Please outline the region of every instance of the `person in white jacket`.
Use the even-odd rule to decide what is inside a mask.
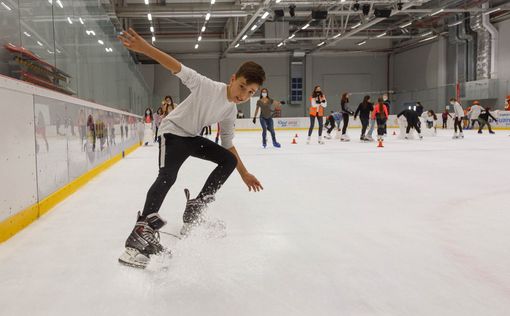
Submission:
[[[469,112],[468,113],[468,117],[470,118],[471,124],[470,128],[473,129],[476,122],[480,126],[478,119],[483,109],[483,107],[481,107],[479,101],[474,101]]]
[[[450,103],[453,107],[454,111],[454,134],[453,138],[456,139],[460,138],[464,138],[462,127],[462,119],[464,116],[464,111],[462,107],[458,101],[454,98],[450,98]]]

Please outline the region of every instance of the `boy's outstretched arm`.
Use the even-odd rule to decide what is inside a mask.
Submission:
[[[128,49],[145,55],[156,61],[169,70],[173,73],[179,73],[181,70],[181,63],[175,59],[171,56],[161,51],[147,42],[137,33],[131,28],[129,28],[128,31],[124,31],[117,37],[122,43]]]
[[[248,187],[249,191],[260,192],[258,191],[263,190],[263,188],[261,184],[257,178],[253,175],[248,172],[241,160],[241,159],[234,146],[228,149],[228,150],[234,154],[236,156],[237,160],[237,167],[236,167],[242,179]]]

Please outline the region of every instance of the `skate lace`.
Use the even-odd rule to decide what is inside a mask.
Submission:
[[[142,235],[142,236],[148,243],[156,246],[160,246],[160,236],[159,231],[156,231],[149,227],[146,227],[143,232]]]

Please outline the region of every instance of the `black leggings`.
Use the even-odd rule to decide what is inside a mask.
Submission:
[[[378,136],[383,136],[386,128],[386,124],[387,118],[385,117],[381,117],[383,118],[376,118],[377,124],[377,128]]]
[[[159,173],[156,180],[148,191],[146,200],[142,215],[145,217],[150,214],[158,212],[167,193],[176,180],[179,169],[186,159],[191,156],[213,162],[218,165],[209,176],[200,192],[196,198],[206,202],[210,202],[214,199],[214,195],[225,182],[236,167],[237,163],[237,159],[233,153],[206,138],[200,137],[183,137],[170,134],[164,134],[159,141],[160,150],[159,159]]]
[[[346,134],[347,126],[348,128],[349,118],[349,114],[345,113],[342,113],[343,123],[342,131],[342,135]]]
[[[333,117],[329,117],[327,121],[328,124],[325,125],[329,125],[328,130],[327,128],[327,133],[330,134],[335,127],[335,121]]]
[[[462,119],[458,117],[455,117],[454,122],[454,130],[456,134],[457,130],[458,128],[460,133],[462,133],[463,132],[462,127]]]
[[[407,124],[406,133],[407,135],[410,131],[412,127],[413,128],[420,134],[421,132],[420,127],[417,120],[413,120],[409,121],[408,119]]]
[[[366,131],[369,124],[369,118],[367,117],[360,117],[361,122],[362,126],[361,135],[364,136],[365,136]]]
[[[316,117],[319,124],[319,136],[322,136],[323,126],[323,117],[321,116],[317,116],[317,117],[310,115],[310,125],[308,133],[308,136],[311,136],[314,126],[315,122],[315,119]]]
[[[442,129],[443,127],[443,129],[447,128],[447,119],[443,119]]]

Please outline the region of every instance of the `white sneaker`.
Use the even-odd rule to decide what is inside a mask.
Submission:
[[[454,133],[453,137],[451,138],[455,139],[458,139],[459,137],[457,133]]]
[[[423,140],[423,137],[420,133],[419,135],[419,139],[422,140]]]
[[[321,145],[326,143],[321,139],[323,138],[319,136],[318,140],[318,144],[322,144]]]
[[[462,139],[464,138],[464,134],[462,132],[459,134],[459,138],[463,138]]]
[[[306,144],[310,144],[311,138],[309,135],[307,138]]]
[[[347,134],[343,134],[340,139],[342,141],[346,142],[350,141],[350,139],[348,135]]]
[[[330,134],[328,133],[323,137],[326,139],[331,139],[332,138]]]

